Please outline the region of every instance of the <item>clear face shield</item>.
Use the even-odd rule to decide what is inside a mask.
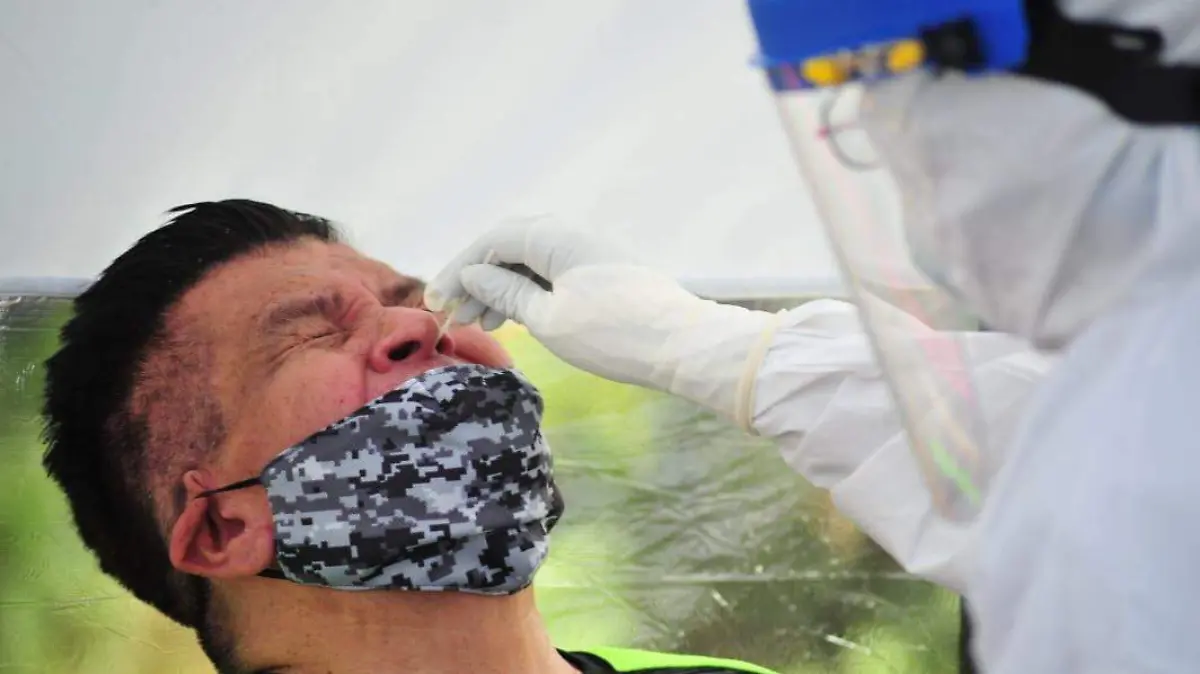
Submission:
[[[891,39],[852,41],[843,48],[810,48],[815,56],[772,58],[771,51],[801,54],[791,47],[829,39],[811,30],[809,24],[840,34],[837,25],[824,25],[787,8],[829,13],[834,3],[751,1],[751,11],[763,50],[766,70],[796,160],[856,304],[938,512],[954,521],[967,522],[978,514],[989,474],[985,449],[993,440],[972,374],[967,339],[981,327],[969,309],[920,270],[919,258],[931,248],[913,237],[928,230],[905,220],[928,210],[920,206],[938,186],[920,179],[920,158],[899,156],[879,141],[889,133],[901,134],[906,109],[872,109],[881,104],[903,106],[905,97],[899,93],[916,87],[930,61],[929,35],[915,26],[933,24],[916,16],[910,37],[897,30],[895,21],[884,28],[867,25],[866,35],[897,36]],[[873,16],[866,6],[880,3],[846,2],[841,19],[854,27]],[[969,57],[979,45],[964,39],[963,24],[949,26],[949,40],[959,39],[958,51]],[[915,11],[907,3],[881,5],[880,12]],[[898,181],[897,162],[913,161]],[[877,96],[875,87],[892,87],[888,96]]]
[[[777,101],[796,159],[873,347],[938,510],[955,520],[970,520],[978,510],[988,472],[982,460],[982,448],[989,440],[963,337],[981,327],[969,311],[916,268],[903,225],[903,195],[857,118],[864,98],[861,85],[852,84],[836,90],[782,93]]]

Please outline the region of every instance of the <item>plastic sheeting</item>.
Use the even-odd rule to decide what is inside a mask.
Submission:
[[[502,340],[547,396],[547,432],[567,502],[567,515],[553,537],[551,559],[536,580],[538,602],[560,647],[610,644],[740,657],[792,673],[841,672],[935,673],[956,671],[957,601],[952,595],[904,575],[854,527],[833,513],[825,496],[786,470],[774,450],[684,403],[637,389],[601,381],[564,366],[519,330],[505,329]],[[0,298],[0,499],[0,670],[8,674],[121,672],[125,674],[210,671],[189,634],[175,628],[101,575],[73,532],[65,503],[41,471],[38,411],[42,381],[41,361],[54,349],[57,328],[68,314],[66,299]]]

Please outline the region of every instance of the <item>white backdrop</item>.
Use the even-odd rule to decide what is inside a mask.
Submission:
[[[476,233],[506,216],[549,211],[623,238],[679,277],[764,295],[797,288],[824,291],[837,285],[834,263],[796,171],[768,89],[751,62],[755,45],[744,3],[738,0],[393,0],[334,2],[326,0],[1,0],[0,19],[0,276],[91,277],[136,238],[161,223],[165,209],[191,201],[245,196],[323,215],[345,224],[359,247],[409,273],[428,275]]]

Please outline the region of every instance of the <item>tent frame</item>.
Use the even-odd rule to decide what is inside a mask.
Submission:
[[[777,300],[796,298],[805,299],[820,297],[848,297],[843,283],[819,278],[781,277],[756,279],[718,278],[684,278],[679,282],[689,291],[701,297],[717,301],[730,302],[747,302]],[[18,296],[64,298],[74,298],[91,284],[91,279],[79,277],[47,277],[0,277],[0,296]]]

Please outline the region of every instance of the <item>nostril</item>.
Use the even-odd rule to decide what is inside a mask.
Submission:
[[[388,358],[393,361],[402,361],[415,353],[419,349],[420,343],[414,339],[403,343],[391,349],[388,353]]]

